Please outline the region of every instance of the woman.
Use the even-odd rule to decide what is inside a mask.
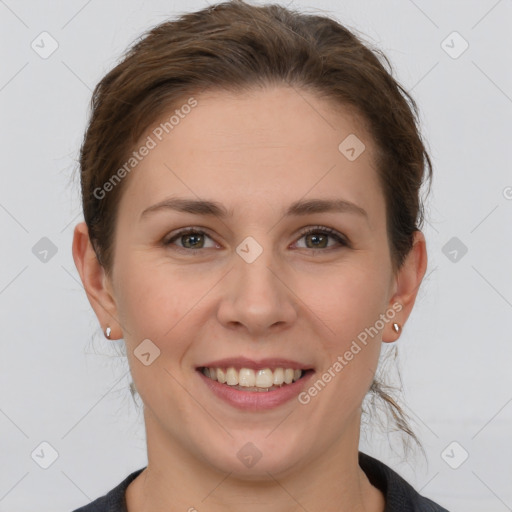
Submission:
[[[415,103],[386,70],[377,57],[343,26],[325,17],[303,15],[275,5],[255,7],[240,0],[219,4],[154,27],[94,89],[92,114],[80,154],[84,221],[75,227],[72,253],[88,297],[108,340],[124,338],[135,388],[143,400],[149,465],[134,472],[111,491],[78,511],[228,511],[351,511],[446,510],[421,495],[385,464],[358,451],[363,397],[370,391],[391,402],[375,378],[382,343],[396,342],[410,314],[427,265],[419,189],[431,164],[417,128]]]

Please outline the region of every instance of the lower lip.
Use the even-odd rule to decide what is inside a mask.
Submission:
[[[207,377],[200,370],[196,370],[208,387],[215,395],[234,407],[245,410],[265,410],[273,408],[288,402],[299,394],[313,374],[313,371],[309,371],[300,379],[290,384],[285,384],[281,388],[269,391],[252,391],[241,391],[233,388],[226,384],[222,384]]]

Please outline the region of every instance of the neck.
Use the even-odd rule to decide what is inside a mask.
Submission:
[[[385,507],[384,495],[372,485],[358,464],[359,423],[360,417],[347,428],[339,443],[317,457],[280,473],[266,472],[266,476],[252,480],[237,476],[235,472],[225,473],[194,457],[180,444],[172,441],[161,429],[155,418],[145,414],[145,418],[148,446],[148,466],[128,487],[126,494],[128,512],[168,512],[177,511],[200,512],[206,509],[210,512],[233,512],[241,509],[245,512],[318,512],[383,512]]]

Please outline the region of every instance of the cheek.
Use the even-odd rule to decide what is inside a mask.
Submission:
[[[364,262],[358,262],[331,273],[324,286],[310,287],[310,290],[318,290],[313,294],[309,292],[312,308],[324,322],[327,327],[326,331],[332,335],[327,338],[334,347],[342,349],[344,344],[355,338],[362,332],[374,325],[386,308],[388,288],[387,284],[388,276],[379,269],[379,263],[374,268]]]
[[[120,321],[128,332],[127,336],[131,344],[137,343],[139,339],[150,338],[159,346],[164,339],[176,338],[187,314],[202,295],[196,286],[183,282],[183,278],[176,269],[151,264],[133,259],[124,265],[120,265],[118,293],[118,310]]]
[[[382,262],[361,261],[344,267],[333,273],[323,294],[318,291],[311,299],[316,306],[312,308],[328,329],[323,329],[322,348],[327,356],[325,365],[317,377],[333,383],[328,385],[329,390],[326,394],[326,403],[347,410],[353,410],[363,398],[372,382],[378,363],[381,346],[383,325],[380,315],[385,312],[387,301],[387,289],[388,275]]]
[[[181,364],[189,346],[194,326],[194,306],[203,294],[205,290],[198,290],[199,286],[188,286],[175,270],[154,264],[148,261],[142,262],[132,258],[119,267],[119,318],[126,330],[125,337],[131,372],[139,393],[145,403],[153,410],[164,408],[164,414],[176,413],[181,407],[180,401],[174,399],[182,392],[179,382],[183,382]],[[149,364],[145,365],[142,354],[149,352]],[[129,272],[120,271],[130,268]]]

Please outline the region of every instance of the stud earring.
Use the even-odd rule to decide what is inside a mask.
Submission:
[[[400,332],[401,328],[400,324],[396,323],[393,323],[392,326],[396,333],[399,333]]]
[[[111,331],[111,329],[108,325],[107,328],[105,330],[105,334],[106,338],[110,339]]]

